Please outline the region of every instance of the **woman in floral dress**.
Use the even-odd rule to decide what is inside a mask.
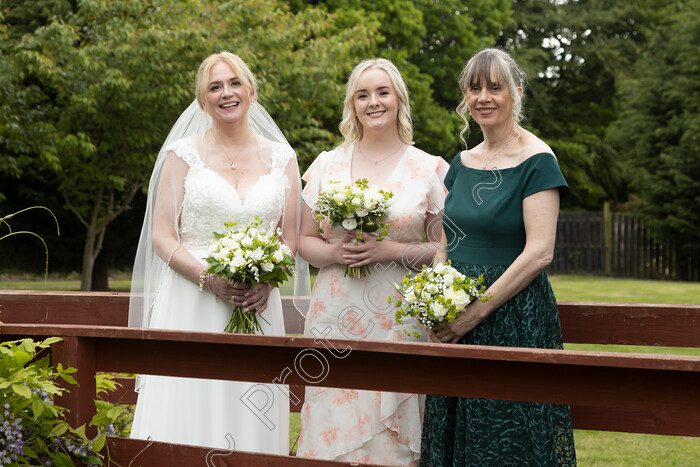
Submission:
[[[410,340],[403,330],[412,330],[416,322],[394,323],[394,307],[387,303],[387,297],[394,291],[393,286],[409,271],[432,261],[437,247],[431,243],[439,238],[440,220],[445,194],[442,182],[448,166],[444,160],[421,151],[412,145],[412,130],[407,89],[399,72],[391,62],[383,59],[364,60],[354,69],[347,83],[345,105],[340,128],[345,140],[337,149],[321,153],[302,177],[307,183],[302,194],[304,201],[299,244],[302,257],[320,270],[314,285],[305,325],[305,336],[361,340],[400,341]],[[415,465],[419,456],[423,397],[419,395],[307,386],[305,402],[301,414],[301,431],[298,456],[357,462],[396,465]],[[378,243],[375,235],[363,233],[361,243],[355,244],[356,231],[347,232],[340,226],[333,228],[325,221],[318,225],[311,213],[320,192],[330,180],[350,183],[366,177],[370,184],[393,193],[388,217],[385,221],[390,223],[388,236]],[[368,266],[371,273],[357,280],[345,275],[346,266],[357,267]]]

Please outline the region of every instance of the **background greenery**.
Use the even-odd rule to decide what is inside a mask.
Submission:
[[[417,146],[450,160],[459,149],[460,121],[453,110],[461,98],[455,81],[465,61],[479,48],[498,45],[510,51],[529,74],[526,126],[551,144],[575,196],[570,209],[598,210],[608,200],[614,208],[640,214],[659,236],[687,249],[700,241],[700,75],[699,70],[700,0],[673,2],[658,0],[374,0],[207,1],[151,0],[0,0],[0,216],[34,204],[47,205],[60,219],[62,236],[57,238],[41,215],[18,217],[13,226],[44,234],[50,246],[52,271],[82,271],[82,289],[106,288],[107,271],[131,266],[141,224],[146,184],[159,147],[178,115],[192,99],[195,68],[204,56],[225,48],[242,55],[260,80],[260,100],[275,118],[297,152],[303,171],[318,153],[337,144],[344,83],[351,68],[364,57],[383,56],[392,59],[402,71],[410,89]],[[0,272],[40,271],[44,264],[34,239],[17,237],[0,245]],[[480,141],[478,129],[470,134],[470,145]]]

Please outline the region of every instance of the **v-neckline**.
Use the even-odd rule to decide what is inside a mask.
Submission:
[[[400,156],[398,161],[388,176],[384,179],[382,183],[374,185],[382,189],[392,180],[398,169],[403,163],[406,156],[409,150],[412,146],[408,144],[406,148]],[[350,184],[354,184],[355,180],[352,174],[352,170],[354,154],[355,149],[358,143],[354,143],[349,150],[349,155],[348,176],[350,180]],[[371,182],[370,185],[373,185]]]
[[[202,136],[202,146],[204,150],[204,157],[199,159],[202,161],[202,167],[217,176],[224,184],[232,189],[236,195],[239,201],[239,203],[243,208],[247,203],[247,196],[257,185],[264,177],[271,175],[273,173],[270,168],[270,171],[259,176],[243,195],[241,194],[236,186],[230,183],[218,172],[206,164],[206,154],[207,150],[206,141],[206,131]],[[271,162],[275,151],[274,145],[270,154]],[[193,137],[192,140],[195,146],[195,150],[199,153],[196,143]]]

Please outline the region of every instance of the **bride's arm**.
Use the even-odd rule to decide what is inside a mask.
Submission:
[[[152,231],[152,239],[155,252],[170,268],[190,281],[198,285],[203,278],[203,286],[230,303],[236,304],[233,297],[239,295],[243,296],[244,292],[239,292],[240,288],[235,288],[222,279],[203,274],[206,268],[180,244],[177,231],[179,223],[180,209],[184,196],[184,179],[189,169],[186,163],[171,150],[167,155],[159,182],[154,211]]]

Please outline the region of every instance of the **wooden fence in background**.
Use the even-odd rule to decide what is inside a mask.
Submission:
[[[679,279],[700,280],[700,249],[684,258],[678,258],[679,254],[670,243],[659,241],[653,237],[649,229],[644,227],[636,217],[603,211],[591,212],[560,212],[558,222],[554,259],[547,271],[551,274],[580,274],[647,279]]]
[[[700,356],[654,355],[418,343],[330,340],[336,349],[352,348],[346,357],[339,359],[328,353],[329,369],[322,386],[571,404],[574,427],[584,429],[693,436],[700,436]],[[327,353],[326,343],[312,338],[284,336],[255,336],[125,328],[128,310],[128,293],[0,291],[1,340],[23,337],[61,336],[64,340],[51,347],[51,362],[78,368],[77,382],[59,403],[71,409],[67,420],[76,427],[90,419],[94,412],[95,372],[119,372],[267,382],[281,376],[283,368],[294,368],[302,352]],[[700,347],[700,305],[619,304],[563,302],[559,304],[565,342],[580,343]],[[213,456],[210,448],[109,437],[108,442],[111,460],[127,466],[136,457],[135,465],[203,465]],[[241,452],[223,452],[216,465],[256,466],[339,466],[352,464]],[[287,332],[298,332],[303,320],[287,296],[283,300]],[[303,394],[298,386],[306,383],[295,370],[285,380],[295,394]],[[134,402],[133,384],[129,390],[120,394],[122,402]],[[289,403],[292,410],[299,410],[299,404]]]

